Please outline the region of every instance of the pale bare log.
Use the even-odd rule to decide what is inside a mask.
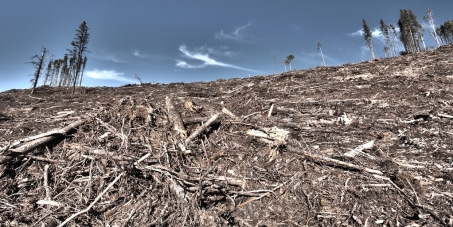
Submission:
[[[181,138],[181,139],[185,139],[187,136],[187,132],[185,128],[181,117],[179,112],[177,111],[173,102],[170,97],[166,97],[166,106],[169,118],[173,124],[174,128],[173,129],[178,133]]]
[[[195,138],[202,132],[218,118],[218,114],[216,113],[207,121],[202,125],[197,128],[196,131],[191,134],[185,141],[185,143],[189,143],[190,142]]]
[[[289,146],[287,148],[289,152],[290,151],[303,156],[312,160],[316,162],[320,162],[338,166],[349,169],[357,170],[370,173],[372,174],[376,174],[383,175],[381,171],[349,163],[341,161],[327,157],[311,154],[301,151],[295,147]]]
[[[222,112],[226,114],[232,118],[236,120],[237,118],[237,116],[235,115],[227,109],[224,107],[222,108]]]
[[[30,141],[19,147],[14,149],[7,150],[13,153],[9,156],[0,156],[0,164],[4,163],[11,160],[16,156],[20,155],[24,155],[32,151],[37,148],[56,141],[60,139],[64,138],[64,136],[70,134],[75,131],[76,128],[84,124],[88,119],[82,119],[77,121],[76,121],[61,129],[57,130],[52,130],[50,134],[48,133],[43,133],[47,136],[41,138],[38,136],[31,137],[23,140]],[[30,138],[40,138],[31,141]]]
[[[60,129],[54,129],[47,132],[43,133],[33,136],[18,140],[18,141],[13,142],[10,146],[11,147],[15,147],[21,144],[22,143],[31,141],[46,137],[53,136],[61,136],[66,134],[73,129],[74,129],[85,123],[85,121],[84,119],[80,119],[80,120],[74,122],[64,128]],[[14,149],[9,149],[12,150]]]

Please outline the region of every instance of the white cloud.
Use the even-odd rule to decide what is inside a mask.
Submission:
[[[375,28],[371,31],[372,33],[373,40],[374,39],[376,39],[382,42],[382,43],[386,43],[385,42],[384,38],[379,28]],[[354,37],[357,36],[363,37],[363,30],[361,29],[358,30],[352,33],[349,33],[349,35]]]
[[[183,53],[183,57],[194,60],[197,60],[202,62],[201,64],[195,65],[188,64],[187,62],[181,60],[177,60],[177,62],[176,66],[178,67],[185,68],[203,68],[207,66],[217,66],[231,68],[239,69],[241,70],[253,72],[257,72],[257,71],[250,69],[244,68],[230,64],[220,62],[210,57],[209,54],[206,53],[202,51],[199,51],[203,49],[203,48],[197,51],[188,51],[185,45],[180,45],[179,50]]]
[[[133,55],[137,57],[144,58],[148,58],[149,56],[140,52],[140,51],[136,49],[133,51]]]
[[[106,56],[105,60],[114,61],[112,62],[119,63],[126,63],[126,61],[122,60],[115,55],[113,54]]]
[[[372,32],[372,36],[375,37],[380,37],[382,36],[380,30],[381,29],[375,28],[370,32]],[[364,30],[360,29],[355,32],[348,34],[351,36],[363,36],[363,31]]]
[[[322,65],[322,57],[320,52],[318,51],[316,52],[301,52],[300,60],[301,58],[304,63],[309,63],[315,65]],[[332,65],[337,65],[341,64],[340,61],[335,60],[337,59],[334,59],[327,54],[324,53],[323,55],[325,62],[327,66]]]
[[[177,62],[176,66],[178,67],[192,69],[198,68],[202,68],[206,66],[207,65],[201,64],[203,65],[190,65],[186,63],[187,62],[181,60],[177,60]]]
[[[117,63],[127,63],[127,61],[123,60],[114,54],[108,53],[103,52],[105,51],[101,51],[101,53],[93,54],[92,57],[94,57],[96,59],[107,61],[111,61]]]
[[[224,30],[220,30],[220,31],[215,33],[215,38],[220,39],[231,40],[243,42],[249,42],[246,35],[244,31],[248,28],[247,27],[251,26],[251,24],[250,22],[246,24],[246,25],[238,27],[233,31],[228,33],[224,32]]]
[[[124,77],[124,73],[120,72],[117,72],[113,70],[100,70],[94,69],[96,70],[91,70],[86,72],[85,75],[89,77],[94,79],[105,80],[114,80],[127,83],[136,83],[137,81]]]

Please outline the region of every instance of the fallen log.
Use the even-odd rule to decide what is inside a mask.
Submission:
[[[19,141],[28,141],[28,142],[16,148],[12,149],[8,149],[4,151],[8,154],[0,157],[0,164],[10,161],[15,157],[20,155],[24,155],[32,151],[37,148],[57,141],[63,139],[67,135],[74,133],[77,128],[85,123],[89,119],[81,119],[72,123],[61,129],[55,130],[51,130],[50,132],[24,139]],[[38,138],[33,140],[29,138]]]
[[[182,139],[188,138],[187,137],[187,132],[185,128],[181,117],[179,112],[177,111],[171,98],[167,97],[166,98],[166,106],[168,114],[168,116],[174,127],[173,128],[179,135],[181,138]]]
[[[287,146],[287,150],[289,151],[305,157],[315,162],[321,163],[325,163],[331,165],[338,166],[343,168],[356,170],[373,174],[384,175],[381,171],[353,164],[330,158],[301,151],[300,150],[296,148],[291,146]]]

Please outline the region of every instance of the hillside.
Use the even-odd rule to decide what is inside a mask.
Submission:
[[[31,97],[30,90],[10,90],[0,94],[0,222],[8,226],[55,226],[69,222],[68,226],[329,226],[453,226],[453,89],[453,45],[428,52],[335,67],[321,67],[269,76],[196,83],[146,84],[139,86],[78,88],[74,95],[69,88],[39,87]]]

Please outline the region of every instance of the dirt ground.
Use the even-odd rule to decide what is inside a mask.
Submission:
[[[0,222],[2,226],[311,226],[453,226],[453,89],[453,46],[444,46],[434,51],[333,67],[321,67],[269,76],[191,83],[127,85],[119,88],[101,87],[81,87],[73,94],[69,88],[39,87],[32,96],[29,90],[11,90],[0,93]]]

